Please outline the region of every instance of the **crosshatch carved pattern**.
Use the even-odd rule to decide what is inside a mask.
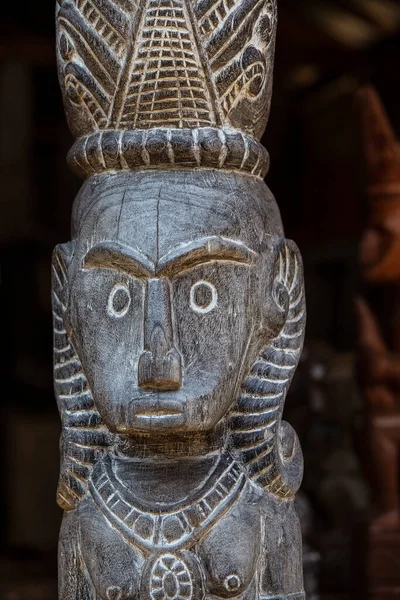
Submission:
[[[211,105],[204,72],[194,40],[188,15],[183,0],[149,0],[146,8],[134,59],[131,79],[127,92],[120,126],[124,128],[147,128],[159,126],[184,127],[194,128],[214,124]]]

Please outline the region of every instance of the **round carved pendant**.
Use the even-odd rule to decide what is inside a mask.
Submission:
[[[141,588],[141,596],[142,600],[151,598],[151,600],[200,600],[204,597],[202,578],[200,572],[200,568],[194,556],[189,552],[184,552],[174,553],[170,552],[150,557],[144,569]]]

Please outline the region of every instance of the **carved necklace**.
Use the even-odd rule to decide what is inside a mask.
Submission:
[[[204,578],[202,568],[196,555],[189,550],[229,509],[238,498],[246,482],[246,476],[230,454],[222,456],[215,470],[196,495],[170,507],[151,510],[140,505],[138,500],[115,476],[111,459],[108,455],[97,463],[88,486],[96,504],[107,519],[125,538],[149,555],[144,566],[141,580],[140,597],[145,600],[201,600],[204,596]]]
[[[115,477],[110,456],[105,457],[97,463],[89,483],[89,490],[96,504],[107,519],[128,541],[132,542],[146,553],[151,553],[177,550],[184,547],[190,547],[198,540],[223,516],[238,497],[246,482],[246,475],[230,454],[222,456],[213,473],[195,497],[188,498],[183,502],[173,507],[148,509],[142,506],[137,498]]]

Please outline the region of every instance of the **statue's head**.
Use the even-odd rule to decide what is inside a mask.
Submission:
[[[70,398],[78,414],[66,412],[64,433],[67,445],[75,444],[68,436],[80,436],[79,446],[113,445],[113,436],[170,436],[214,430],[218,424],[224,424],[229,437],[225,440],[261,482],[276,481],[279,461],[294,462],[287,486],[280,480],[279,489],[292,494],[301,479],[301,462],[292,430],[280,421],[286,392],[298,361],[302,345],[305,319],[301,261],[295,244],[284,239],[276,201],[260,179],[230,173],[166,172],[100,175],[87,181],[76,200],[73,216],[73,243],[57,247],[54,258],[55,288],[62,283],[54,304],[62,320],[61,352],[69,348],[66,360],[75,361],[81,380],[80,387],[71,389],[71,371],[65,371],[66,379],[56,375],[59,397]],[[77,418],[81,427],[91,432],[76,431]],[[78,395],[85,399],[79,406]]]
[[[237,397],[243,378],[267,341],[272,340],[282,328],[287,314],[287,299],[277,277],[279,248],[282,229],[276,204],[262,182],[249,178],[220,173],[209,174],[160,172],[153,174],[122,174],[100,177],[82,188],[74,209],[75,245],[69,268],[69,289],[65,322],[72,342],[78,354],[103,421],[112,432],[131,435],[146,431],[153,434],[210,430],[224,417]]]

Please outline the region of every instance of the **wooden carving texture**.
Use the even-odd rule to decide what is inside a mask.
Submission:
[[[359,332],[359,379],[367,402],[368,414],[367,440],[370,447],[368,467],[375,496],[376,513],[370,528],[369,561],[369,590],[371,598],[399,597],[400,591],[399,564],[397,558],[400,546],[400,490],[399,467],[400,433],[400,329],[399,325],[400,243],[400,145],[394,134],[377,92],[372,88],[364,88],[359,94],[359,104],[362,117],[368,184],[369,211],[367,224],[360,247],[360,261],[367,297],[358,297],[356,304]],[[372,290],[376,294],[372,302],[367,299]]]
[[[71,166],[85,181],[75,201],[72,216],[72,241],[55,248],[53,259],[54,370],[55,390],[62,421],[61,462],[58,502],[65,511],[59,543],[59,599],[64,600],[104,600],[303,599],[301,535],[293,500],[302,478],[302,455],[296,433],[282,418],[285,398],[302,351],[305,322],[305,303],[301,257],[294,243],[285,239],[276,201],[262,180],[268,169],[268,154],[259,141],[267,122],[271,96],[277,5],[271,0],[61,0],[57,6],[57,48],[60,80],[68,122],[76,139],[68,158]]]

